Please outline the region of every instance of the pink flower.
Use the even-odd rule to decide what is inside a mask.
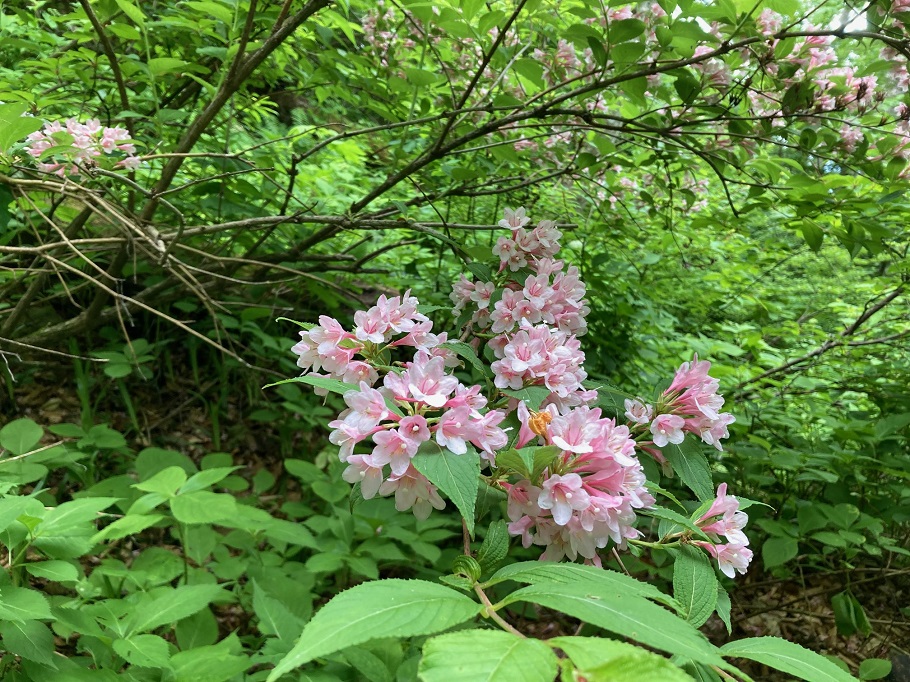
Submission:
[[[646,404],[639,399],[631,400],[627,398],[624,402],[626,418],[631,422],[638,424],[646,424],[650,422],[653,416],[653,408],[650,404]]]
[[[377,432],[372,436],[376,445],[369,460],[372,465],[380,468],[387,464],[391,465],[392,474],[399,476],[404,474],[410,466],[410,460],[416,454],[418,445],[416,441],[403,437],[396,428]]]
[[[445,503],[439,495],[436,487],[414,468],[410,467],[403,475],[391,475],[379,488],[379,494],[386,497],[394,492],[396,510],[401,511],[412,509],[415,517],[421,520],[425,520],[431,512],[432,508],[439,510],[445,508]]]
[[[372,388],[365,382],[360,382],[359,391],[348,391],[343,395],[344,399],[350,410],[344,418],[345,422],[363,431],[368,431],[374,428],[383,420],[388,418],[391,414],[386,405],[383,395],[377,390]]]
[[[435,439],[440,446],[458,455],[465,454],[467,450],[467,442],[479,438],[482,434],[481,429],[476,421],[472,419],[469,407],[458,407],[451,410],[444,415],[435,429]]]
[[[718,560],[720,570],[729,578],[734,578],[737,571],[741,574],[745,574],[753,557],[752,551],[745,546],[734,544],[713,545],[709,543],[697,540],[694,544],[701,546],[712,556]]]
[[[361,493],[364,499],[371,499],[376,495],[383,481],[383,475],[382,468],[375,466],[365,457],[361,455],[353,455],[347,459],[349,465],[345,470],[342,475],[343,480],[352,484],[361,483]]]
[[[582,478],[577,474],[571,473],[563,476],[553,475],[543,482],[542,489],[538,499],[538,505],[543,509],[551,510],[554,522],[562,527],[568,523],[573,511],[586,509],[590,503],[590,498],[583,488]]]
[[[685,425],[685,421],[679,416],[670,414],[662,414],[655,418],[651,425],[650,430],[653,436],[653,441],[656,446],[661,447],[665,447],[668,443],[679,444],[683,442],[684,438],[684,434],[681,428]]]
[[[431,359],[427,353],[420,351],[402,376],[407,375],[407,386],[411,395],[415,400],[425,403],[431,407],[440,408],[446,404],[449,395],[455,390],[459,383],[456,377],[445,374],[444,360],[440,357],[435,357]]]

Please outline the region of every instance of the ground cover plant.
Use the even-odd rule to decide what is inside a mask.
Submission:
[[[424,2],[35,0],[0,6],[0,538],[0,675],[5,679],[259,680],[564,679],[898,679],[910,653],[907,307],[908,8],[904,2],[664,2],[632,4],[537,0]]]

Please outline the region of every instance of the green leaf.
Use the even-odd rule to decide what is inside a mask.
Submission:
[[[147,634],[140,634],[127,639],[121,639],[113,641],[113,650],[130,664],[141,667],[164,668],[170,667],[170,654],[168,642],[159,636]]]
[[[67,582],[79,580],[79,571],[73,564],[66,561],[58,560],[52,560],[26,564],[25,568],[33,576],[56,582]]]
[[[43,429],[30,419],[22,418],[10,422],[0,429],[0,445],[14,455],[21,455],[30,452],[39,442],[43,435]],[[3,131],[2,122],[0,122],[0,131]]]
[[[689,530],[694,535],[709,542],[708,536],[690,519],[672,510],[655,506],[642,510],[640,513],[645,516],[649,516],[668,521],[682,528]]]
[[[542,402],[550,396],[551,392],[549,389],[543,386],[528,386],[518,390],[508,389],[500,389],[500,392],[506,395],[526,402],[529,408],[534,410],[538,410]]]
[[[299,636],[304,624],[280,601],[271,597],[262,590],[254,579],[253,582],[253,610],[259,620],[258,628],[263,635],[273,635],[291,642]]]
[[[226,594],[219,585],[207,584],[209,585],[183,585],[176,588],[167,588],[156,596],[145,595],[131,610],[131,615],[127,622],[127,635],[149,631],[161,626],[170,624],[190,616],[204,608],[215,599]]]
[[[176,654],[172,657],[171,662],[175,675],[175,679],[179,682],[226,682],[235,678],[249,668],[252,663],[248,657],[234,653],[231,649],[231,637],[215,645],[197,648]],[[234,637],[233,641],[239,651],[239,643]]]
[[[857,632],[866,637],[873,631],[861,604],[851,592],[847,590],[832,596],[831,601],[835,619],[835,623],[839,633],[844,636],[849,636]]]
[[[22,115],[28,110],[28,105],[24,103],[0,104],[0,152],[5,153],[9,152],[13,145],[26,137],[30,134],[39,130],[43,127],[43,121],[37,118]],[[32,421],[19,419],[13,422],[22,421]],[[2,439],[0,439],[0,445],[2,445]]]
[[[0,589],[0,620],[22,621],[52,618],[48,603],[44,595],[34,590],[18,587],[5,586]]]
[[[176,640],[181,651],[187,651],[199,647],[211,645],[217,641],[219,634],[218,624],[210,608],[204,608],[191,616],[177,622],[175,629]]]
[[[457,625],[474,617],[480,612],[481,606],[465,595],[444,586],[420,580],[389,579],[360,584],[335,596],[320,610],[306,626],[299,640],[290,653],[282,659],[268,677],[268,682],[273,682],[286,673],[316,658],[381,637],[405,637],[433,634]]]
[[[717,602],[718,583],[714,569],[704,551],[689,545],[682,545],[675,559],[673,576],[674,596],[683,607],[688,621],[697,627],[705,623],[713,612]]]
[[[506,605],[521,601],[527,601],[551,608],[607,630],[669,653],[711,664],[724,664],[716,648],[693,626],[660,606],[634,594],[593,590],[587,585],[551,584],[529,585],[510,594],[502,603]]]
[[[743,658],[755,661],[810,682],[857,682],[855,678],[824,657],[797,644],[773,637],[746,638],[721,646],[721,653],[726,657]]]
[[[477,553],[477,560],[484,571],[489,571],[494,569],[507,555],[510,540],[506,522],[500,520],[491,523],[484,540],[480,548]]]
[[[191,477],[185,483],[180,486],[179,494],[187,493],[205,489],[221,481],[235,471],[241,468],[240,466],[229,466],[227,467],[215,467],[198,472]]]
[[[563,650],[585,679],[591,682],[683,682],[691,682],[692,678],[663,657],[627,643],[603,638],[571,636],[563,636],[547,640],[548,644]]]
[[[716,611],[719,617],[726,627],[728,634],[732,634],[731,611],[731,601],[729,595],[725,589],[719,584],[716,607]]]
[[[19,516],[26,514],[38,518],[44,513],[44,506],[36,498],[15,496],[0,499],[0,531],[6,530]]]
[[[557,446],[530,446],[517,450],[513,448],[497,454],[496,462],[497,466],[510,468],[520,475],[534,481],[540,474],[563,451]]]
[[[200,524],[215,523],[230,519],[235,515],[237,506],[235,498],[228,494],[221,494],[203,490],[180,495],[171,499],[169,504],[176,520],[188,524]]]
[[[687,437],[681,444],[669,444],[661,449],[662,454],[666,457],[676,473],[685,485],[691,489],[701,501],[714,499],[714,487],[709,464],[701,445],[695,442],[691,437]]]
[[[545,643],[535,639],[521,638],[507,632],[486,629],[454,632],[435,637],[425,643],[418,671],[421,680],[425,682],[504,682],[508,680],[520,680],[524,682],[551,682],[556,678],[558,661],[554,653]]]
[[[182,467],[176,466],[170,466],[160,471],[147,480],[134,484],[132,487],[145,492],[157,493],[165,497],[172,497],[176,495],[177,491],[187,480],[187,473]]]
[[[158,523],[168,517],[160,515],[129,515],[113,522],[94,535],[92,539],[93,544],[107,540],[116,540],[136,534]]]
[[[676,600],[660,591],[655,586],[619,572],[587,565],[566,563],[562,564],[534,562],[517,563],[506,566],[496,572],[483,586],[491,586],[509,580],[529,584],[552,585],[578,585],[594,591],[606,591],[617,594],[626,594],[653,600],[671,607],[677,611],[682,611],[682,607]]]
[[[472,346],[462,341],[449,341],[439,345],[442,347],[450,349],[458,355],[468,361],[482,376],[489,376],[489,370],[480,360]]]
[[[266,524],[263,531],[267,538],[273,541],[298,546],[316,548],[317,544],[315,538],[305,527],[298,523],[281,519],[273,519]]]
[[[181,71],[189,63],[181,59],[169,57],[162,57],[149,59],[147,65],[151,73],[156,76],[167,73]]]
[[[785,537],[772,537],[765,541],[762,547],[762,556],[765,570],[781,565],[794,558],[798,552],[798,542],[795,538]]]
[[[824,237],[824,233],[818,223],[808,218],[803,218],[800,227],[803,236],[806,242],[814,252],[818,252],[821,247]]]
[[[887,677],[892,672],[892,662],[883,659],[871,658],[862,662],[859,667],[859,678],[862,680],[877,680]]]
[[[475,508],[480,470],[480,458],[476,451],[468,445],[468,452],[462,455],[456,455],[442,448],[434,441],[424,442],[412,460],[413,466],[444,493],[456,506],[467,524],[469,533],[473,536],[475,517]]]
[[[145,16],[141,9],[128,0],[116,0],[116,4],[124,13],[128,17],[141,28],[145,29]]]
[[[0,636],[2,636],[2,645],[5,650],[28,660],[36,662],[57,669],[54,654],[55,646],[53,634],[46,625],[35,620],[27,620],[19,622],[8,621],[0,623]]]
[[[332,392],[342,395],[349,392],[359,390],[357,386],[345,383],[339,380],[316,376],[306,375],[285,380],[266,385],[262,388],[268,388],[288,383],[303,383]],[[386,400],[386,405],[389,410],[399,416],[404,416],[400,408],[396,405],[392,399],[387,397]]]

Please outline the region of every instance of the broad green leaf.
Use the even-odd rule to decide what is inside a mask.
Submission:
[[[187,651],[198,647],[212,645],[217,641],[219,634],[218,624],[210,608],[204,608],[191,616],[177,622],[175,629],[176,640],[181,651]]]
[[[0,531],[6,530],[20,515],[28,515],[37,518],[44,514],[44,506],[37,499],[29,497],[12,496],[0,499]]]
[[[189,63],[184,60],[170,57],[162,57],[160,58],[153,58],[148,61],[147,65],[150,72],[155,76],[167,73],[181,71]]]
[[[696,627],[703,625],[713,612],[717,602],[718,582],[712,564],[703,550],[689,545],[682,545],[675,559],[673,576],[674,596],[683,607],[686,619]]]
[[[798,552],[798,543],[797,539],[788,537],[773,537],[765,541],[762,547],[762,556],[765,569],[769,569],[781,565],[794,558]]]
[[[20,455],[28,453],[38,444],[44,433],[43,429],[30,419],[24,418],[11,421],[0,429],[0,446],[15,455]],[[0,135],[3,135],[2,121],[0,121]],[[2,116],[2,108],[0,108],[0,116]],[[4,460],[0,460],[1,467]]]
[[[217,644],[198,648],[176,654],[172,657],[171,662],[177,682],[226,682],[235,678],[249,668],[253,662],[247,657],[231,650],[227,639]]]
[[[92,539],[92,544],[108,540],[115,540],[136,534],[152,526],[168,517],[160,515],[128,515],[113,522],[94,535]]]
[[[72,563],[60,560],[52,560],[26,564],[25,568],[33,576],[56,582],[67,582],[79,580],[79,571]]]
[[[179,494],[183,494],[205,489],[219,482],[241,467],[237,466],[230,466],[228,467],[217,467],[206,469],[195,474],[179,487]]]
[[[305,547],[316,548],[317,544],[315,538],[302,524],[281,519],[273,519],[267,524],[266,524],[263,531],[267,538],[275,542],[281,542],[293,545]]]
[[[543,642],[530,638],[521,638],[508,632],[484,629],[462,631],[440,635],[429,640],[424,646],[418,672],[423,682],[504,682],[508,680],[520,680],[524,682],[551,682],[556,678],[558,662],[554,652]]]
[[[131,664],[140,667],[165,668],[170,666],[170,654],[168,642],[159,636],[147,634],[139,634],[126,639],[121,639],[113,641],[113,649],[121,657]]]
[[[150,478],[139,483],[134,484],[133,487],[144,492],[156,493],[165,497],[172,497],[176,494],[178,489],[187,482],[187,473],[182,467],[176,466],[170,466],[156,473]]]
[[[52,618],[48,603],[44,595],[34,590],[20,587],[5,586],[0,589],[0,620],[24,621]]]
[[[509,468],[525,478],[533,480],[563,451],[557,446],[547,445],[549,446],[529,446],[517,450],[513,448],[497,454],[496,462],[497,466]]]
[[[144,596],[131,610],[131,615],[127,622],[127,634],[146,632],[161,626],[171,624],[188,617],[209,605],[212,601],[224,595],[223,589],[217,585],[209,584],[207,585],[183,585],[176,588],[167,588],[153,596]]]
[[[232,495],[215,493],[209,491],[201,490],[173,497],[169,502],[173,515],[178,521],[188,524],[201,524],[214,523],[231,518],[236,512],[236,500]]]
[[[826,658],[799,645],[776,637],[760,637],[743,639],[726,644],[720,650],[724,657],[743,658],[755,661],[797,677],[808,682],[857,682],[855,678]]]
[[[637,595],[594,590],[585,585],[556,584],[551,583],[526,586],[508,595],[502,603],[506,605],[521,601],[527,601],[559,611],[619,635],[624,636],[651,647],[690,659],[715,664],[724,664],[717,650],[695,627],[663,608]]]
[[[27,620],[23,621],[9,621],[0,623],[0,636],[2,636],[2,647],[7,651],[29,660],[57,669],[54,653],[55,647],[53,634],[46,625],[36,620]]]
[[[70,501],[50,510],[36,529],[36,535],[43,537],[52,536],[65,536],[77,529],[81,531],[93,530],[95,522],[100,512],[119,501],[119,498],[107,497],[91,497]]]
[[[691,489],[702,502],[714,498],[714,487],[709,464],[701,446],[693,440],[692,436],[687,436],[684,442],[678,445],[672,443],[660,449],[683,483]]]
[[[565,563],[536,562],[520,562],[506,566],[496,572],[483,586],[491,586],[507,580],[536,585],[577,585],[597,592],[604,591],[619,595],[626,594],[646,598],[667,605],[679,612],[683,609],[676,600],[662,592],[652,585],[615,571],[579,564]]]
[[[692,678],[675,666],[667,659],[646,650],[624,642],[602,638],[570,636],[547,639],[548,644],[563,650],[584,677],[591,682],[684,682],[691,682]]]
[[[500,520],[491,523],[483,542],[477,553],[477,560],[484,571],[492,570],[507,556],[510,539],[505,521]]]
[[[283,603],[264,592],[254,580],[253,585],[253,609],[259,621],[258,628],[263,635],[274,635],[281,639],[292,641],[300,635],[303,624]]]
[[[643,516],[648,516],[668,521],[682,528],[688,530],[697,537],[710,542],[709,537],[690,519],[672,510],[654,506],[640,511]]]
[[[129,0],[115,0],[117,5],[124,13],[128,17],[141,28],[145,29],[145,16],[141,9],[134,4]]]
[[[475,508],[480,470],[480,458],[476,451],[469,446],[465,454],[457,455],[443,449],[434,441],[426,441],[412,460],[413,466],[443,492],[456,506],[467,524],[469,534],[474,535]]]
[[[290,653],[280,662],[267,678],[270,682],[314,659],[380,637],[405,637],[433,634],[467,621],[480,613],[481,606],[465,595],[442,585],[419,580],[389,579],[364,583],[338,594],[321,609],[306,626],[299,640]]]
[[[862,662],[859,667],[859,676],[861,680],[876,680],[884,678],[890,675],[893,667],[891,661],[882,659],[872,658]]]
[[[16,143],[22,140],[30,134],[39,130],[43,127],[43,121],[38,118],[23,115],[28,109],[28,105],[24,103],[0,104],[0,153],[6,153]],[[2,430],[0,430],[0,446],[8,447],[2,443]],[[32,421],[27,419],[20,419],[10,423],[13,424],[19,421]]]

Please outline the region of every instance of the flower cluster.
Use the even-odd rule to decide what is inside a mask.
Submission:
[[[500,388],[520,389],[527,386],[543,385],[559,398],[564,398],[581,389],[581,382],[588,376],[582,367],[585,357],[576,337],[543,324],[533,326],[523,319],[521,329],[509,337],[504,335],[496,338],[490,344],[498,360],[492,363],[491,368],[495,376],[495,385]]]
[[[141,163],[141,159],[135,155],[136,149],[130,141],[129,132],[122,127],[102,127],[98,119],[92,119],[83,124],[71,117],[62,124],[58,122],[46,123],[43,129],[27,136],[31,144],[25,148],[26,152],[36,159],[41,158],[47,150],[54,149],[54,156],[65,157],[65,162],[56,161],[38,163],[38,169],[61,176],[78,176],[99,157],[120,152],[126,156],[115,163],[115,168],[136,169]]]
[[[486,396],[479,385],[466,386],[447,369],[458,364],[445,333],[437,334],[409,291],[391,298],[381,297],[374,307],[354,313],[354,327],[347,331],[339,321],[323,315],[294,348],[300,367],[312,377],[324,371],[358,387],[343,393],[347,409],[331,422],[330,442],[338,446],[346,481],[360,484],[364,498],[394,495],[397,510],[411,509],[419,519],[445,504],[436,485],[421,472],[428,471],[415,456],[480,457],[492,469],[487,483],[507,491],[510,534],[521,537],[524,547],[543,546],[543,560],[578,559],[600,566],[600,550],[638,541],[637,513],[654,505],[638,455],[645,451],[670,468],[659,449],[682,442],[689,432],[720,450],[733,416],[720,412],[725,400],[718,394],[719,382],[708,374],[711,364],[697,359],[681,365],[672,382],[652,405],[640,399],[627,400],[624,425],[592,406],[599,394],[585,387],[584,354],[577,336],[584,332],[588,308],[578,271],[556,260],[561,235],[552,222],[544,221],[528,232],[525,210],[507,210],[500,225],[512,234],[500,239],[495,250],[502,266],[485,281],[460,280],[451,295],[466,324],[462,340],[478,329],[472,344],[476,351],[485,340],[492,360],[493,387]],[[713,542],[698,541],[728,575],[744,572],[752,556],[742,530],[747,518],[721,485],[716,502],[695,521]],[[525,462],[521,449],[535,445],[546,449],[534,453],[545,458],[531,469],[515,464],[514,451],[497,466],[497,458],[510,444]],[[390,351],[405,347],[415,349],[411,361],[392,363]],[[539,413],[515,396],[524,388],[540,407]],[[520,427],[512,439],[501,425],[509,417]],[[694,541],[682,533],[669,537],[674,543]]]
[[[716,498],[708,509],[695,523],[716,542],[712,543],[701,541],[693,542],[702,547],[717,560],[721,571],[730,578],[734,578],[736,570],[744,575],[753,556],[752,551],[747,547],[749,540],[742,530],[748,521],[748,516],[739,509],[739,500],[735,497],[726,495],[727,485],[724,483],[719,485]],[[724,536],[727,542],[723,545],[718,536]]]
[[[708,361],[699,361],[696,354],[692,362],[685,362],[678,369],[672,383],[660,397],[657,408],[638,399],[625,401],[625,415],[630,422],[648,428],[654,446],[662,448],[670,444],[681,444],[687,432],[695,434],[706,443],[722,451],[721,440],[729,437],[728,426],[736,420],[732,414],[719,412],[724,404],[724,398],[718,393],[719,381],[708,375],[711,365]]]
[[[507,433],[498,426],[506,416],[501,410],[482,411],[488,403],[479,386],[465,387],[454,376],[447,374],[443,358],[420,350],[402,372],[391,371],[386,374],[381,389],[374,389],[364,380],[357,389],[343,394],[348,408],[331,424],[330,442],[340,447],[339,457],[349,465],[342,476],[347,482],[360,483],[364,499],[395,494],[396,507],[400,512],[411,508],[417,518],[426,518],[432,507],[440,509],[445,505],[435,487],[410,462],[423,444],[431,441],[455,455],[465,455],[469,443],[482,451],[484,457],[492,462],[496,451],[507,445]],[[369,454],[354,454],[355,446],[370,438],[374,444]],[[386,465],[391,473],[386,476]]]
[[[587,330],[585,319],[589,309],[585,299],[586,289],[575,266],[566,267],[563,261],[554,259],[560,248],[559,240],[562,234],[552,221],[542,221],[530,232],[523,227],[529,222],[522,207],[514,211],[507,209],[500,225],[512,230],[512,238],[500,237],[493,251],[500,259],[500,274],[507,268],[513,273],[523,269],[531,271],[521,281],[510,279],[504,283],[500,298],[494,303],[492,298],[496,288],[494,282],[474,282],[463,277],[454,285],[451,297],[457,313],[473,303],[476,308],[470,321],[482,329],[489,328],[495,334],[512,331],[524,321],[534,324],[542,323],[576,336],[583,336]]]
[[[298,355],[297,365],[311,376],[330,376],[355,385],[365,381],[370,387],[378,381],[379,375],[372,362],[385,347],[390,348],[409,346],[442,358],[447,365],[457,364],[452,353],[439,346],[447,341],[447,333],[432,334],[432,322],[417,310],[418,300],[407,291],[404,295],[388,298],[384,295],[380,296],[376,305],[365,311],[357,311],[354,316],[355,328],[348,332],[335,318],[320,316],[318,325],[300,333],[301,339],[291,350]],[[359,355],[370,361],[354,359]],[[320,374],[321,369],[329,374]]]
[[[580,556],[591,563],[600,564],[597,550],[605,548],[611,540],[619,546],[624,546],[627,539],[641,535],[634,527],[636,516],[635,510],[652,505],[655,500],[645,488],[645,476],[635,453],[635,442],[626,426],[616,424],[614,420],[602,417],[598,408],[576,407],[561,415],[554,406],[532,416],[522,403],[518,408],[524,424],[517,445],[521,446],[537,434],[543,444],[559,447],[560,452],[545,472],[539,486],[526,479],[506,487],[509,496],[508,509],[510,534],[521,536],[524,547],[535,545],[546,547],[541,559],[559,560],[566,556],[573,560]]]

